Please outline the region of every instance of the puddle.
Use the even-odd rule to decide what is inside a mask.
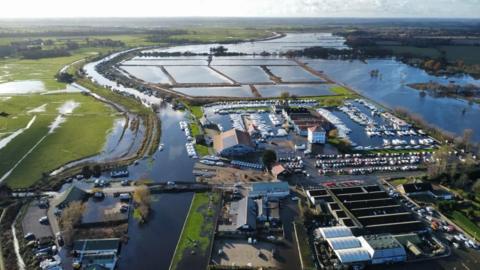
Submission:
[[[22,128],[16,131],[3,139],[0,140],[0,150],[6,146],[9,143],[16,137],[23,133],[25,130],[29,129],[36,119],[36,116],[34,116],[29,122],[25,128]]]
[[[35,113],[39,113],[47,111],[46,110],[46,108],[47,104],[44,104],[38,107],[28,111],[27,114]]]
[[[9,95],[14,94],[24,94],[41,92],[45,90],[45,86],[44,86],[43,82],[34,80],[28,80],[26,81],[17,81],[4,83],[0,84],[0,95],[9,94]]]

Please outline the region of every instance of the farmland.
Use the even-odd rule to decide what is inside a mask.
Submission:
[[[89,97],[78,94],[57,94],[53,95],[41,95],[15,96],[3,102],[2,106],[11,115],[3,120],[0,128],[7,127],[10,132],[19,127],[23,127],[36,114],[36,119],[30,128],[25,131],[0,150],[0,175],[4,175],[19,161],[24,158],[6,179],[6,183],[13,188],[24,188],[32,185],[38,180],[42,178],[43,173],[50,171],[70,161],[98,153],[103,147],[108,130],[112,127],[116,112],[108,106]],[[58,115],[58,108],[68,101],[72,101],[80,104],[73,112],[65,117],[66,121],[59,126],[53,133],[49,134],[49,127]],[[44,112],[38,112],[28,113],[28,111],[43,105],[46,104]],[[31,153],[27,154],[44,136],[46,136]]]

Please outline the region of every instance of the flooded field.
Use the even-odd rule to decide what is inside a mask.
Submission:
[[[237,82],[244,84],[259,83],[270,83],[272,82],[267,74],[258,66],[215,66],[214,68],[225,74]]]
[[[26,80],[28,81],[16,81],[12,82],[0,83],[0,95],[25,94],[34,93],[35,93],[44,91],[45,89],[44,83],[40,81],[30,80]]]
[[[287,92],[291,95],[302,96],[321,96],[336,95],[329,89],[333,86],[329,84],[303,84],[293,85],[287,84],[289,85],[261,85],[255,86],[262,97],[279,97],[283,92]]]
[[[273,53],[285,52],[289,50],[296,50],[314,46],[321,46],[331,48],[345,49],[349,48],[345,44],[345,39],[342,37],[334,35],[330,33],[290,33],[283,38],[252,42],[248,42],[232,44],[212,44],[190,45],[172,47],[165,49],[155,49],[150,51],[152,51],[182,52],[187,51],[197,53],[208,53],[211,47],[223,45],[225,47],[231,52],[239,52],[251,54],[260,54],[265,51]]]
[[[219,84],[224,83],[230,84],[228,83],[232,83],[227,79],[208,67],[204,66],[166,66],[165,69],[172,75],[176,82],[181,83],[215,83]]]
[[[325,81],[316,76],[315,76],[308,72],[306,70],[299,66],[269,66],[267,67],[275,76],[280,77],[282,81],[287,82],[308,82],[312,81],[317,82],[321,82]]]
[[[166,66],[173,65],[178,66],[187,65],[207,65],[207,57],[203,56],[200,60],[197,56],[191,57],[176,57],[152,58],[136,57],[131,60],[126,61],[121,64],[128,67],[130,65],[135,66]]]
[[[196,87],[174,88],[174,90],[183,94],[191,96],[201,96],[224,97],[254,97],[251,90],[249,86],[244,85],[237,87]]]
[[[168,77],[159,67],[153,66],[122,66],[121,69],[125,71],[131,75],[146,82],[150,83],[171,84],[171,83]]]
[[[237,66],[252,65],[254,66],[263,65],[273,66],[278,65],[287,66],[289,65],[294,66],[298,65],[294,61],[285,58],[279,57],[274,58],[270,57],[254,56],[247,56],[241,57],[237,56],[235,57],[213,57],[211,65],[219,66],[222,65],[226,66],[231,65]]]

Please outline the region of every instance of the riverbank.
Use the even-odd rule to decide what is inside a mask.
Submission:
[[[191,269],[192,265],[196,265],[197,268],[204,269],[207,267],[210,254],[209,248],[211,247],[216,226],[216,221],[218,213],[220,209],[221,195],[218,193],[196,193],[192,201],[189,212],[184,224],[181,235],[176,248],[175,253],[171,262],[169,269],[173,270],[176,269]]]

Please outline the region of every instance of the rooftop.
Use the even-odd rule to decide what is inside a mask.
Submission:
[[[402,246],[399,241],[390,234],[379,234],[377,235],[366,235],[362,236],[368,243],[372,248],[376,250],[389,249],[402,247]]]
[[[72,202],[77,201],[82,201],[88,193],[86,191],[74,185],[72,185],[72,186],[61,194],[57,201],[56,205],[64,207],[65,206]]]
[[[116,238],[110,238],[106,239],[87,239],[74,241],[73,250],[81,252],[85,251],[89,251],[118,250],[120,246],[120,239]]]
[[[353,236],[352,232],[351,231],[348,227],[344,226],[336,226],[334,227],[322,227],[317,229],[320,233],[324,239],[336,238],[341,237],[348,237]]]
[[[240,130],[235,129],[231,129],[227,131],[215,136],[214,139],[214,147],[217,152],[219,152],[225,149],[232,147],[236,145],[244,145],[248,146],[253,147],[253,144],[248,133]]]
[[[274,191],[282,191],[289,190],[289,186],[287,182],[284,182],[280,181],[278,182],[257,182],[252,184],[252,191],[259,192],[265,191],[269,192]]]

